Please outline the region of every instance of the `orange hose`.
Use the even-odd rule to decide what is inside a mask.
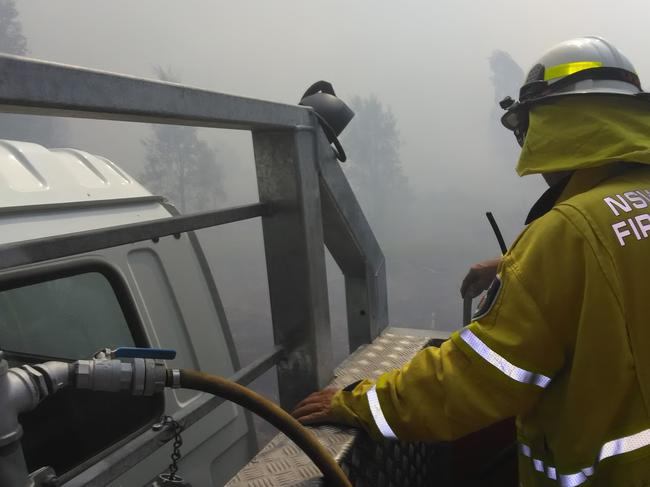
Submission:
[[[189,369],[180,369],[180,387],[204,392],[227,399],[255,413],[270,423],[292,440],[297,446],[301,448],[320,470],[323,474],[329,485],[336,487],[352,487],[352,485],[336,461],[313,434],[285,411],[274,403],[251,390],[234,382],[221,377]],[[172,375],[170,370],[167,370],[167,386],[172,386]]]

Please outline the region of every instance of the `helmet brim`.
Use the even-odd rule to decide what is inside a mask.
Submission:
[[[612,95],[635,96],[645,92],[640,90],[608,88],[596,87],[592,88],[588,88],[569,92],[563,92],[551,93],[536,100],[530,100],[532,101],[536,101],[549,98],[578,95]]]
[[[510,108],[508,108],[506,112],[500,119],[503,126],[509,130],[513,131],[521,127],[528,117],[528,110],[536,104],[563,98],[565,97],[580,96],[615,95],[616,96],[635,97],[639,99],[650,99],[650,93],[639,91],[635,92],[631,90],[610,88],[594,87],[594,88],[577,91],[550,93],[536,98],[532,98],[523,102],[518,102]]]

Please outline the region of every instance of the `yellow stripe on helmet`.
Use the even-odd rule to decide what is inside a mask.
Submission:
[[[603,63],[596,61],[585,61],[581,62],[575,62],[557,65],[545,69],[544,76],[545,81],[570,75],[583,70],[593,68],[602,67]]]

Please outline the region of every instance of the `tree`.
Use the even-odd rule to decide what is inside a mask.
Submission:
[[[216,151],[205,142],[199,139],[196,128],[192,127],[164,125],[151,125],[151,136],[141,140],[146,149],[147,164],[139,179],[151,191],[166,197],[176,205],[181,212],[198,211],[214,208],[217,202],[224,197],[223,182],[223,172],[217,161]],[[169,69],[155,67],[157,78],[169,82],[178,82],[178,77]]]
[[[49,147],[65,145],[68,135],[67,125],[61,119],[39,116],[8,114],[0,114],[0,138],[35,142]],[[13,0],[0,0],[0,52],[16,55],[24,55],[28,53],[27,41],[22,32],[22,26],[18,18],[18,13]]]
[[[518,148],[514,137],[500,124],[500,119],[504,112],[497,104],[507,96],[517,99],[519,91],[524,79],[524,71],[507,52],[495,49],[489,59],[490,77],[494,92],[494,106],[490,114],[490,137],[493,143],[494,157],[499,163],[492,167],[499,167],[511,172],[518,153]]]
[[[507,52],[500,50],[494,50],[489,59],[489,63],[491,71],[491,79],[494,91],[494,98],[497,103],[507,96],[516,98],[520,87],[524,79],[524,73],[522,69]]]
[[[388,224],[395,221],[392,217],[397,216],[395,210],[405,208],[410,192],[408,182],[404,174],[399,153],[401,144],[396,119],[391,110],[383,105],[375,95],[364,98],[357,96],[352,99],[350,105],[355,112],[355,117],[348,127],[343,138],[343,145],[348,155],[348,161],[345,166],[351,182],[370,221],[380,234],[387,229]]]
[[[0,51],[11,54],[18,55],[26,55],[28,51],[26,39],[22,33],[22,26],[18,19],[18,14],[13,0],[0,0]]]

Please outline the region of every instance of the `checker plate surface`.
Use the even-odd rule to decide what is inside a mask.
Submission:
[[[447,458],[442,445],[386,441],[378,444],[363,432],[354,428],[334,426],[321,426],[310,428],[323,444],[334,456],[355,486],[364,487],[430,486],[435,473],[445,471],[444,464]],[[249,487],[320,486],[325,485],[320,472],[306,455],[283,434],[279,434],[268,444],[228,483],[226,487]],[[396,328],[388,328],[373,343],[361,347],[348,357],[336,370],[332,385],[342,387],[361,379],[374,378],[391,369],[398,368],[410,359],[436,332]],[[435,485],[445,485],[444,479],[439,477]]]

